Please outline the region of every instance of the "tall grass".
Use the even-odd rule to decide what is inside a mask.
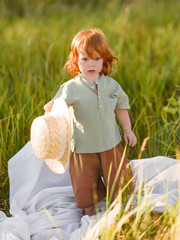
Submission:
[[[180,102],[179,98],[180,82],[180,46],[179,42],[180,36],[180,2],[176,0],[172,1],[164,0],[155,1],[151,0],[119,1],[115,0],[109,1],[93,1],[93,4],[83,4],[80,0],[75,3],[66,1],[25,1],[20,5],[21,1],[13,0],[14,6],[8,1],[1,1],[0,10],[0,97],[0,164],[1,170],[0,195],[1,209],[8,211],[8,188],[7,161],[30,139],[29,134],[32,121],[35,117],[43,114],[43,105],[53,97],[61,84],[72,77],[62,69],[69,52],[72,39],[79,30],[86,28],[97,27],[102,29],[105,33],[113,51],[119,59],[118,63],[114,66],[114,72],[110,75],[118,81],[129,96],[131,105],[130,115],[138,141],[137,146],[133,149],[128,148],[127,153],[129,159],[137,159],[144,138],[149,137],[146,147],[141,157],[152,157],[158,155],[163,155],[179,159],[179,120]]]

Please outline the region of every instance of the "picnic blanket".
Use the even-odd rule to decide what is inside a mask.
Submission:
[[[0,212],[0,240],[31,240],[55,240],[59,239],[80,240],[85,234],[90,225],[91,227],[90,233],[98,223],[103,215],[103,210],[94,216],[83,216],[82,210],[77,208],[75,201],[68,168],[65,173],[61,175],[53,173],[46,165],[44,161],[36,157],[32,150],[31,142],[29,141],[24,147],[9,160],[8,165],[8,169],[10,185],[10,212],[13,217],[8,217],[2,212]],[[179,175],[180,161],[174,159],[161,156],[138,160],[131,160],[130,163],[133,174],[135,177],[135,182],[136,188],[140,183],[143,186],[142,199],[146,196],[150,201],[154,211],[163,212],[165,208],[174,206],[179,198]],[[105,199],[98,204],[100,209],[105,209]],[[148,193],[144,190],[151,188]]]

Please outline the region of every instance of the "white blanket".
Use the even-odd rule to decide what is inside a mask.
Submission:
[[[31,240],[55,240],[59,239],[80,240],[85,233],[89,225],[91,218],[95,219],[99,219],[102,213],[93,217],[83,216],[82,211],[76,207],[74,196],[68,169],[65,173],[61,175],[53,173],[48,168],[43,160],[37,158],[32,151],[31,142],[28,142],[20,151],[9,160],[8,167],[10,183],[10,212],[13,217],[8,217],[2,212],[0,212],[0,240]],[[152,200],[152,204],[155,211],[163,212],[166,204],[166,206],[173,206],[179,198],[178,179],[178,174],[180,165],[180,161],[165,157],[159,156],[158,157],[138,160],[130,160],[131,168],[135,176],[136,186],[138,186],[143,178],[143,182],[144,190],[153,185],[153,188],[147,197]],[[101,208],[105,207],[105,200],[98,203]],[[158,196],[158,201],[153,202]]]

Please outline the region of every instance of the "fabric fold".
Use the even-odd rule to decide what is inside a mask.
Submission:
[[[63,239],[72,240],[80,240],[86,233],[87,229],[91,228],[91,236],[96,228],[96,235],[101,230],[97,227],[102,215],[103,211],[96,215],[91,217],[87,216],[83,216],[82,210],[77,208],[75,201],[68,168],[64,174],[55,174],[48,168],[43,160],[36,157],[32,150],[31,142],[28,142],[22,149],[9,160],[8,165],[8,169],[10,184],[10,211],[13,217],[8,217],[2,212],[0,212],[0,240],[59,240]],[[149,201],[150,206],[153,211],[163,212],[168,206],[169,210],[176,203],[179,198],[179,175],[180,161],[174,159],[161,156],[138,160],[131,160],[130,164],[132,171],[135,176],[135,186],[138,187],[142,182],[142,192],[141,201]],[[106,204],[104,200],[99,203],[100,209],[105,209]]]

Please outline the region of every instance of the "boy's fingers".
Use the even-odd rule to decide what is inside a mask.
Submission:
[[[133,144],[133,139],[131,137],[129,145],[132,146]]]
[[[137,139],[135,135],[133,134],[124,134],[124,139],[127,145],[132,146],[130,147],[134,147],[136,145],[137,141]]]
[[[126,135],[124,138],[124,139],[127,145],[128,145],[128,139]]]
[[[132,147],[134,147],[136,145],[137,141],[137,139],[135,138],[133,138]]]
[[[43,109],[46,111],[50,112],[54,103],[54,100],[51,101],[45,105],[44,105]]]

